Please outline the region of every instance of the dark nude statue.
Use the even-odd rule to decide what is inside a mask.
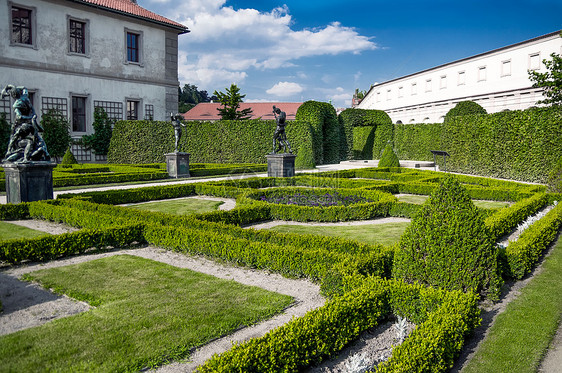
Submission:
[[[273,150],[272,154],[277,154],[283,147],[286,154],[288,148],[289,153],[292,153],[291,147],[286,137],[285,129],[286,123],[286,113],[277,108],[273,105],[273,112],[276,120],[277,126],[276,130],[273,137]],[[275,147],[277,142],[277,148]]]
[[[180,152],[180,140],[182,135],[182,131],[181,127],[187,127],[180,121],[184,118],[179,114],[173,115],[171,112],[171,122],[174,128],[175,140],[175,152]]]
[[[49,161],[50,157],[45,143],[40,133],[44,131],[40,124],[37,121],[37,116],[33,107],[28,97],[28,90],[24,87],[16,87],[12,85],[8,85],[1,91],[1,97],[11,96],[15,101],[13,105],[15,116],[15,121],[12,125],[10,138],[7,151],[3,160],[4,162],[19,163],[27,163],[33,161]]]

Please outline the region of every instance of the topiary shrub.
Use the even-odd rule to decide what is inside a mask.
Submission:
[[[390,144],[387,144],[379,161],[378,167],[400,167],[399,159],[395,152]]]
[[[94,123],[93,121],[94,134],[82,136],[82,141],[85,148],[93,150],[96,155],[107,155],[112,135],[112,128],[114,121],[110,119],[105,110],[101,107],[95,107],[94,114]]]
[[[447,176],[436,191],[420,209],[401,238],[394,260],[393,276],[398,279],[402,279],[410,283],[417,282],[449,290],[475,291],[486,295],[491,299],[497,299],[502,282],[497,270],[497,251],[494,246],[493,241],[484,223],[483,217],[471,200],[467,192],[455,178]]]
[[[78,164],[78,163],[72,152],[70,148],[68,148],[63,157],[61,164],[63,165],[67,165]]]
[[[547,183],[548,191],[555,193],[562,193],[562,158],[560,158],[556,165],[555,165],[553,169],[549,174]]]
[[[461,101],[454,107],[445,115],[444,122],[448,122],[452,117],[465,115],[480,114],[487,114],[487,111],[483,107],[476,103],[472,101]]]

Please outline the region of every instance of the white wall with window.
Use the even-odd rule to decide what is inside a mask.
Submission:
[[[374,109],[383,110],[389,114],[393,122],[412,123],[428,121],[433,122],[442,122],[444,115],[460,101],[469,100],[477,102],[490,113],[506,110],[524,109],[535,105],[538,100],[542,99],[542,89],[532,88],[532,83],[528,77],[528,70],[545,70],[542,59],[549,59],[551,53],[562,54],[562,39],[558,31],[543,36],[449,63],[433,68],[378,84],[373,85],[365,97],[357,107],[364,109]],[[398,89],[404,85],[412,88],[403,95],[398,95],[390,100],[378,100],[380,92]]]

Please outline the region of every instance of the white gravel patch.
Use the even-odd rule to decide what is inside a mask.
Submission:
[[[405,218],[393,217],[387,217],[385,218],[380,218],[368,220],[353,221],[335,222],[304,222],[290,221],[276,220],[264,222],[255,223],[244,226],[244,228],[263,229],[268,229],[280,225],[296,225],[319,226],[345,226],[366,225],[383,224],[401,222],[410,222],[410,219]]]

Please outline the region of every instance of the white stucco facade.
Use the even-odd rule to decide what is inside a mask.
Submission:
[[[100,2],[73,0],[0,0],[0,86],[10,84],[27,87],[32,94],[32,102],[39,116],[50,108],[60,109],[70,120],[72,137],[79,137],[93,132],[92,126],[94,106],[102,106],[114,119],[124,119],[133,114],[139,119],[167,120],[171,112],[177,111],[178,78],[177,67],[178,35],[188,32],[186,27],[172,22],[168,24],[152,14],[147,17],[130,14],[120,9],[112,9],[107,7],[121,7],[124,1],[131,4],[125,4],[145,11],[130,0],[116,0],[110,6],[99,6]],[[24,16],[31,20],[31,41],[16,42],[12,26],[18,16],[14,10],[24,9]],[[72,51],[73,38],[71,29],[74,24],[79,24],[81,35],[79,52]],[[135,34],[134,54],[128,54],[127,34]],[[4,98],[0,111],[9,112],[9,102]],[[75,123],[78,111],[86,123]],[[127,111],[134,108],[136,112]]]
[[[562,54],[562,39],[559,31],[540,37],[446,64],[386,82],[373,85],[363,100],[359,103],[358,108],[384,110],[391,118],[394,123],[431,123],[442,122],[446,113],[460,101],[469,100],[476,102],[486,109],[488,113],[529,108],[543,98],[541,89],[532,88],[532,83],[528,77],[528,70],[547,71],[541,60],[550,59],[550,53]]]

